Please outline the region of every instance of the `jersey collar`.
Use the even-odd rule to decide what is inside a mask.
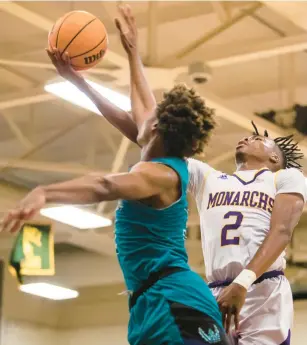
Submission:
[[[263,173],[267,171],[269,171],[269,169],[267,168],[263,168],[255,172],[254,176],[251,180],[247,181],[246,181],[239,176],[238,176],[236,172],[231,176],[233,176],[237,178],[239,182],[240,182],[244,185],[247,185],[253,183],[257,178],[259,176]]]

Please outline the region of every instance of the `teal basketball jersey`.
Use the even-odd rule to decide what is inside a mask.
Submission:
[[[158,281],[152,289],[159,289],[167,300],[183,304],[203,312],[221,324],[221,318],[217,304],[210,290],[201,277],[190,270],[185,246],[186,230],[188,215],[187,188],[189,178],[187,164],[185,160],[173,157],[152,159],[151,162],[168,166],[178,174],[181,182],[181,197],[171,205],[162,209],[156,209],[137,201],[121,200],[116,211],[115,230],[115,240],[118,259],[123,273],[127,288],[131,292],[138,290],[148,278],[150,274],[167,267],[181,267],[183,271],[171,275]]]

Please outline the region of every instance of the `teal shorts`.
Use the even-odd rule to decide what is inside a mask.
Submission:
[[[203,345],[207,344],[226,345],[227,343],[225,334],[219,323],[207,315],[190,307],[183,305],[165,298],[162,291],[155,287],[147,291],[139,297],[136,304],[130,311],[130,317],[128,329],[128,340],[130,345],[174,345],[195,344]]]

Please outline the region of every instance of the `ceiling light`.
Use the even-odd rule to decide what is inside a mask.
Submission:
[[[31,284],[20,285],[20,290],[26,293],[27,293],[45,298],[55,300],[61,300],[70,299],[78,297],[79,293],[77,291],[65,288],[50,284],[46,283],[29,283]]]
[[[89,229],[105,227],[112,225],[112,221],[109,219],[102,216],[89,211],[84,210],[73,206],[57,206],[55,207],[50,207],[41,209],[40,213],[44,216],[80,229]]]
[[[82,92],[74,85],[68,81],[64,81],[62,82],[58,82],[45,85],[44,89],[48,92],[53,94],[65,100],[95,113],[101,115],[99,111],[92,101]],[[123,110],[127,111],[131,111],[131,103],[129,97],[128,97],[108,88],[102,86],[96,83],[86,80],[90,85],[103,96],[115,105]]]

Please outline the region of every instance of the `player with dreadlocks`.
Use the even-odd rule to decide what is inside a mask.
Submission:
[[[230,330],[231,321],[234,316],[236,332],[230,332],[231,343],[242,345],[290,345],[290,332],[293,315],[292,296],[290,286],[283,272],[285,265],[285,248],[290,242],[293,230],[300,218],[306,198],[305,178],[300,171],[301,166],[299,162],[303,155],[291,136],[270,139],[266,130],[262,136],[254,124],[254,135],[240,139],[236,148],[235,155],[237,170],[234,174],[229,175],[216,170],[204,163],[193,159],[188,159],[190,179],[189,190],[195,197],[200,215],[200,223],[207,278],[221,309],[226,330]],[[156,112],[156,101],[144,76],[142,63],[138,52],[136,23],[129,7],[120,7],[127,30],[122,29],[120,22],[116,22],[123,46],[128,54],[131,74],[132,119],[118,109],[113,109],[92,89],[67,65],[52,60],[61,75],[70,80],[91,98],[106,119],[130,139],[136,142],[138,131],[146,120]]]
[[[295,168],[299,169],[302,167],[299,162],[299,160],[303,158],[303,155],[298,147],[298,143],[293,142],[293,135],[288,135],[290,136],[274,138],[274,141],[277,145],[282,153],[283,159],[284,165],[283,163],[283,168]],[[252,134],[260,136],[259,131],[253,121],[252,124],[254,128],[254,133]],[[269,135],[266,129],[264,132],[264,137],[268,138],[270,136]]]
[[[214,169],[206,164],[193,159],[189,161],[190,181],[190,189],[195,197],[200,214],[203,248],[206,266],[206,274],[209,281],[209,286],[216,297],[223,315],[223,321],[228,333],[233,315],[237,332],[230,332],[230,343],[244,345],[252,344],[267,345],[290,344],[293,309],[291,288],[283,272],[285,268],[285,249],[291,239],[292,233],[300,218],[306,198],[305,178],[300,171],[301,166],[299,161],[303,156],[292,136],[280,137],[271,140],[267,131],[261,136],[256,126],[253,122],[254,131],[253,135],[240,140],[237,146],[235,155],[237,170],[234,174],[228,175]]]

